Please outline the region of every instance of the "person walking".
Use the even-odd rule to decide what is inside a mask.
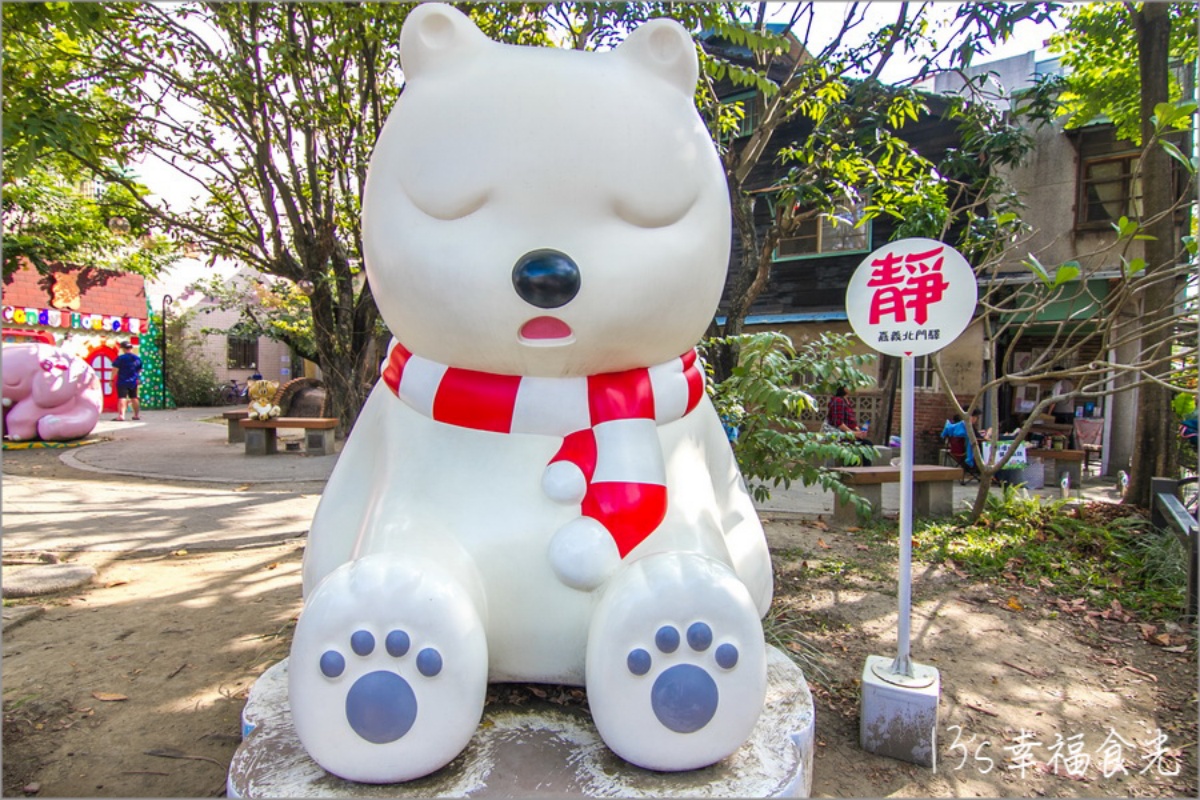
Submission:
[[[114,419],[123,422],[126,418],[126,409],[128,405],[132,404],[133,413],[132,420],[140,420],[140,403],[138,397],[138,390],[142,365],[141,359],[133,353],[133,346],[129,341],[121,344],[122,354],[114,360],[113,365],[117,371],[118,416]]]

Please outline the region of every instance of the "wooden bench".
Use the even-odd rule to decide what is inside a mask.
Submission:
[[[953,483],[963,478],[962,468],[933,465],[913,465],[913,512],[915,516],[945,516],[953,513]],[[902,468],[889,466],[871,466],[867,467],[842,467],[834,469],[844,483],[855,488],[862,497],[870,502],[872,510],[870,517],[879,517],[882,507],[882,485],[890,483],[900,483]],[[834,522],[846,524],[856,524],[860,518],[854,505],[841,501],[835,494]]]
[[[239,423],[243,420],[248,419],[248,406],[241,406],[235,409],[223,411],[222,416],[227,424],[227,443],[232,444],[239,443],[243,443],[245,439],[244,431]]]
[[[277,453],[277,430],[283,428],[304,429],[305,451],[311,455],[325,455],[334,453],[334,434],[338,420],[334,418],[310,417],[278,417],[266,420],[253,420],[246,418],[239,420],[245,443],[245,451],[247,455],[268,455]]]
[[[1026,456],[1028,460],[1039,459],[1043,461],[1061,462],[1063,471],[1069,475],[1070,484],[1073,490],[1081,486],[1083,463],[1085,459],[1085,450],[1065,450],[1043,449],[1026,449]],[[1046,485],[1058,486],[1061,473],[1057,472],[1044,476]]]

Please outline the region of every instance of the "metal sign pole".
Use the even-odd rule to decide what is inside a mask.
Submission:
[[[892,673],[914,678],[910,657],[911,617],[911,563],[913,504],[914,422],[914,360],[912,356],[902,356],[901,458],[899,526],[899,583],[898,652],[892,666]]]
[[[941,241],[913,237],[889,243],[867,255],[853,274],[846,293],[847,316],[854,331],[867,345],[880,352],[901,358],[902,395],[901,414],[897,652],[895,658],[868,655],[861,678],[860,744],[866,751],[936,768],[936,735],[941,678],[936,668],[911,661],[912,569],[912,542],[914,503],[915,397],[915,357],[932,355],[957,338],[970,323],[979,298],[975,272],[962,255]],[[923,484],[920,498],[925,501],[924,492],[931,487]]]

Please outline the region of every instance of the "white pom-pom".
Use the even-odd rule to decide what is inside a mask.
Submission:
[[[557,461],[547,465],[542,478],[542,486],[546,495],[556,502],[572,505],[581,503],[587,491],[586,479],[582,471],[575,464],[565,461]]]
[[[550,562],[558,578],[566,585],[581,591],[590,591],[605,582],[620,566],[621,559],[615,543],[607,530],[596,520],[586,517],[579,517],[563,526],[552,537],[548,551]]]

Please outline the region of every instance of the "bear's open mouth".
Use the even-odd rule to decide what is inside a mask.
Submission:
[[[554,317],[546,316],[540,316],[527,321],[521,328],[518,335],[520,341],[524,344],[535,346],[554,346],[568,344],[574,341],[574,335],[572,329],[564,322]]]

